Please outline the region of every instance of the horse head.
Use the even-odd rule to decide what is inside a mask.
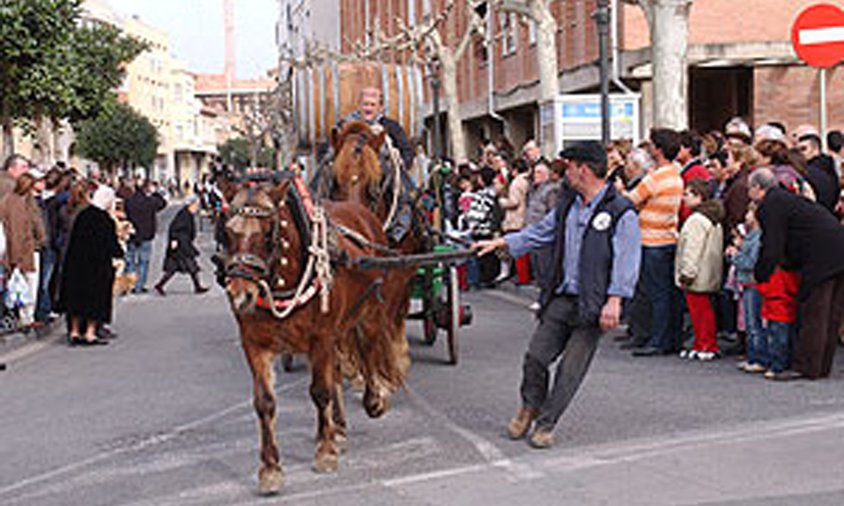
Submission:
[[[335,193],[331,200],[351,200],[369,207],[378,197],[382,171],[379,158],[379,154],[386,137],[385,131],[375,134],[367,123],[362,121],[351,121],[344,124],[340,130],[332,130],[332,144],[335,154],[334,165]]]
[[[252,314],[262,299],[268,298],[276,291],[288,292],[295,286],[302,263],[301,217],[294,216],[292,208],[299,204],[295,192],[290,190],[293,181],[288,178],[278,183],[272,183],[251,181],[241,184],[231,198],[229,215],[225,224],[227,257],[225,262],[226,290],[235,314]]]

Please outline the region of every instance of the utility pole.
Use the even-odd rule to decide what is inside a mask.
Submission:
[[[234,11],[233,0],[223,0],[224,12],[224,29],[225,47],[224,70],[226,85],[226,97],[227,113],[232,114],[232,90],[236,76],[235,28]]]
[[[593,16],[596,22],[599,36],[600,83],[601,105],[602,122],[601,125],[601,140],[605,147],[609,144],[611,132],[611,116],[609,98],[609,57],[608,53],[609,31],[609,9],[608,0],[598,0],[598,5],[597,10]]]

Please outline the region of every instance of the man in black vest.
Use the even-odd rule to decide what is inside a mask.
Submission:
[[[506,248],[515,257],[546,246],[554,246],[554,286],[541,303],[540,322],[533,335],[524,359],[521,388],[522,406],[507,431],[512,439],[524,438],[536,422],[529,442],[535,448],[547,448],[553,444],[553,429],[573,397],[586,373],[602,333],[618,327],[623,300],[633,297],[637,280],[641,252],[638,219],[632,203],[618,193],[612,184],[606,182],[607,160],[604,148],[596,141],[577,143],[559,154],[569,162],[565,172],[568,185],[562,190],[558,206],[539,222],[502,238],[478,242],[475,246],[480,255]],[[549,367],[562,354],[552,386],[549,393]]]

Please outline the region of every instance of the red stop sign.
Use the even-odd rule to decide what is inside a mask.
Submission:
[[[831,67],[844,60],[844,10],[835,5],[827,4],[819,4],[807,8],[799,14],[792,28],[792,44],[798,56],[809,65],[821,68]]]

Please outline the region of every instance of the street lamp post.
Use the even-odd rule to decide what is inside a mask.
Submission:
[[[433,122],[433,158],[440,159],[443,155],[441,145],[441,141],[442,137],[441,132],[440,109],[439,99],[440,81],[438,73],[438,66],[436,62],[432,62],[429,67],[432,92]]]
[[[601,138],[602,142],[606,147],[610,140],[610,136],[611,120],[609,98],[609,63],[608,50],[609,28],[609,9],[608,0],[598,0],[598,6],[594,16],[597,26],[599,38],[600,80],[601,108],[602,121],[601,126]]]

